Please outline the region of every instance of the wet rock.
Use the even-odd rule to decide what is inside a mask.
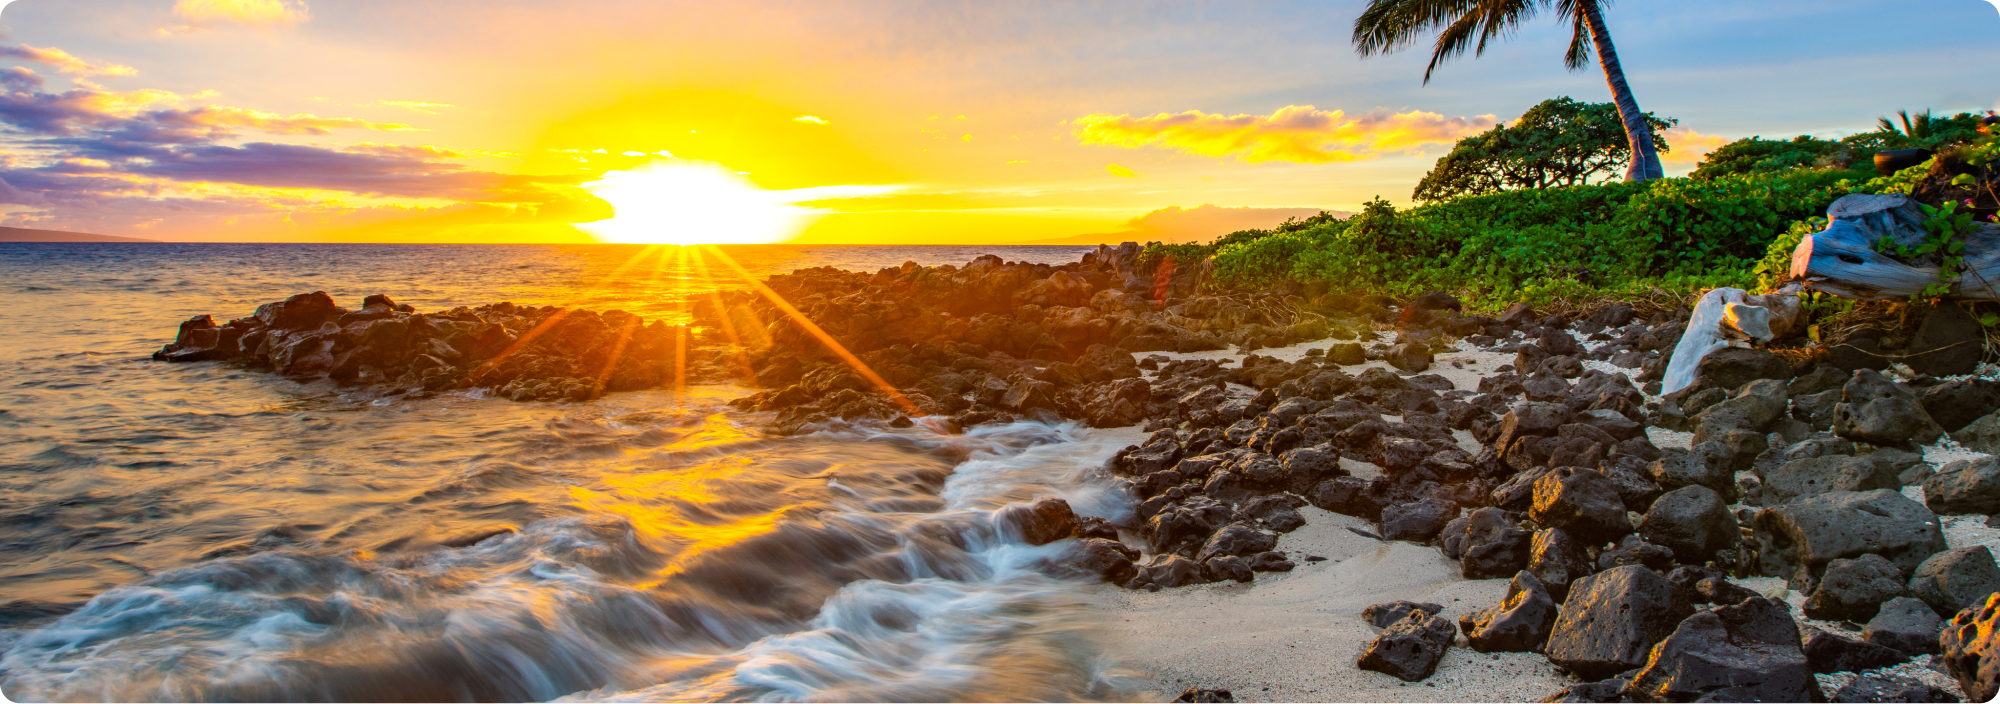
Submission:
[[[1531,573],[1523,571],[1514,575],[1504,601],[1489,608],[1459,617],[1459,626],[1472,649],[1481,652],[1511,651],[1526,652],[1539,652],[1547,641],[1557,616],[1557,605],[1544,585]]]
[[[1215,704],[1222,703],[1231,704],[1235,702],[1231,690],[1225,689],[1205,689],[1189,687],[1180,694],[1172,701],[1176,704]]]
[[[1907,586],[1908,594],[1925,602],[1941,617],[1948,617],[1983,603],[1989,595],[2000,591],[2000,565],[1996,565],[1994,556],[1985,545],[1975,545],[1937,553],[1918,566]]]
[[[1989,701],[2000,695],[2000,595],[1993,595],[1976,607],[1970,607],[1953,616],[1938,639],[1946,672],[1956,680],[1969,701]]]
[[[2000,459],[1985,457],[1970,461],[1960,460],[1946,464],[1933,475],[1923,481],[1926,505],[1934,512],[1942,515],[1987,514],[2000,513]]]
[[[1947,548],[1935,514],[1897,491],[1883,490],[1863,492],[1838,492],[1801,499],[1792,503],[1766,508],[1757,513],[1753,522],[1758,558],[1757,568],[1762,574],[1787,577],[1792,589],[1806,589],[1830,560],[1874,553],[1884,557],[1908,573],[1931,555]]]
[[[1540,530],[1534,534],[1530,548],[1530,557],[1526,570],[1534,574],[1558,601],[1567,597],[1570,585],[1576,580],[1595,572],[1595,564],[1587,553],[1585,545],[1563,530],[1551,528]]]
[[[1459,507],[1451,502],[1436,498],[1428,498],[1420,501],[1402,503],[1384,507],[1381,511],[1382,537],[1387,540],[1404,540],[1416,542],[1428,542],[1439,534],[1450,520],[1457,516]]]
[[[1679,488],[1662,495],[1648,510],[1638,527],[1639,535],[1648,542],[1670,549],[1677,560],[1685,564],[1701,564],[1713,557],[1717,551],[1732,547],[1739,541],[1740,529],[1720,496],[1707,487],[1696,485]]]
[[[1028,504],[1014,504],[1001,508],[998,518],[1018,531],[1024,541],[1031,545],[1040,545],[1075,536],[1078,529],[1078,518],[1067,502],[1061,498],[1045,497]]]
[[[1937,687],[1906,678],[1862,676],[1856,678],[1834,692],[1829,701],[1838,703],[1861,702],[1912,702],[1939,703],[1960,701],[1957,697]]]
[[[1943,623],[1927,604],[1911,597],[1899,597],[1882,604],[1878,612],[1866,625],[1862,635],[1865,641],[1895,649],[1911,656],[1939,653],[1940,633]]]
[[[1766,598],[1754,598],[1739,604],[1698,612],[1677,625],[1671,634],[1652,650],[1642,670],[1635,675],[1624,691],[1636,700],[1666,702],[1715,701],[1809,702],[1825,699],[1801,649],[1798,627],[1784,602]]]
[[[1866,554],[1854,559],[1837,559],[1830,561],[1816,589],[1804,605],[1804,613],[1811,618],[1823,620],[1865,622],[1874,617],[1880,605],[1884,602],[1903,595],[1905,590],[1901,573],[1894,564],[1876,554]]]
[[[1382,672],[1406,681],[1421,681],[1432,674],[1457,632],[1452,622],[1420,611],[1411,613],[1403,619],[1392,624],[1367,645],[1357,660],[1357,666],[1362,669]]]
[[[1527,565],[1533,534],[1518,528],[1504,510],[1485,506],[1449,523],[1439,543],[1447,557],[1459,561],[1461,574],[1465,579],[1485,579],[1506,577],[1522,570]]]
[[[1196,557],[1196,561],[1206,563],[1211,557],[1224,556],[1244,556],[1271,550],[1275,547],[1277,540],[1276,535],[1256,528],[1253,524],[1245,522],[1235,522],[1227,525],[1218,530],[1207,540]]]
[[[1139,552],[1114,541],[1100,538],[1080,540],[1076,548],[1074,564],[1085,572],[1098,575],[1108,583],[1122,585],[1132,580],[1138,573],[1133,561],[1139,557]]]
[[[1411,613],[1420,611],[1433,616],[1441,613],[1443,605],[1425,602],[1394,601],[1368,606],[1362,612],[1362,618],[1377,628],[1385,628],[1402,620]]]
[[[1648,650],[1674,630],[1675,624],[1692,612],[1690,605],[1675,598],[1673,587],[1666,579],[1642,566],[1629,565],[1581,578],[1573,583],[1545,650],[1551,662],[1585,679],[1600,679],[1646,664]]]
[[[1202,568],[1193,561],[1177,555],[1156,554],[1138,566],[1137,575],[1126,584],[1127,588],[1172,588],[1205,582]]]
[[[1802,647],[1812,671],[1818,673],[1855,672],[1893,666],[1907,661],[1909,657],[1900,651],[1883,646],[1815,629],[1808,629]]]
[[[1625,508],[1610,479],[1594,471],[1571,467],[1560,467],[1535,481],[1533,503],[1529,512],[1530,518],[1540,525],[1563,529],[1586,541],[1610,541],[1633,531],[1625,512]]]
[[[1833,455],[1788,461],[1775,469],[1761,474],[1762,497],[1765,504],[1782,504],[1804,496],[1814,496],[1834,492],[1854,492],[1878,489],[1898,489],[1901,485],[1898,475],[1888,464],[1867,456],[1858,457]]]
[[[1976,378],[1948,381],[1924,388],[1916,392],[1920,403],[1931,418],[1947,433],[1956,433],[1975,421],[2000,409],[2000,383],[1987,379]]]
[[[1924,410],[1914,394],[1904,387],[1871,370],[1858,370],[1843,388],[1841,403],[1835,409],[1833,431],[1840,437],[1882,446],[1928,445],[1944,433]]]

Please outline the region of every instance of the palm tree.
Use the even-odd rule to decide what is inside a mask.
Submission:
[[[1902,128],[1899,133],[1898,126],[1886,117],[1878,118],[1878,130],[1892,134],[1897,134],[1915,140],[1921,140],[1928,139],[1933,133],[1932,125],[1933,119],[1931,110],[1927,109],[1917,114],[1913,120],[1911,114],[1906,110],[1897,110],[1902,123]]]
[[[1537,11],[1553,4],[1559,18],[1573,24],[1573,37],[1565,57],[1567,68],[1580,71],[1588,64],[1593,44],[1631,145],[1632,161],[1625,178],[1629,181],[1663,178],[1663,170],[1655,145],[1655,138],[1628,86],[1603,17],[1603,8],[1610,0],[1373,0],[1355,23],[1353,43],[1361,56],[1395,51],[1413,42],[1418,35],[1435,29],[1440,31],[1423,81],[1427,84],[1438,65],[1448,58],[1463,54],[1476,36],[1475,56],[1482,55],[1489,41],[1513,31]]]

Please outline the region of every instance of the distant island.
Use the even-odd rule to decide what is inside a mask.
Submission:
[[[75,243],[98,242],[158,242],[148,239],[63,231],[8,227],[0,227],[0,243]]]

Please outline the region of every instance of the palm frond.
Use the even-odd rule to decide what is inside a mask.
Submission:
[[[1878,130],[1894,134],[1899,132],[1896,126],[1888,117],[1878,117]]]
[[[1907,110],[1898,109],[1897,113],[1901,120],[1903,127],[1903,134],[1907,136],[1915,137],[1915,129],[1912,123],[1910,115]]]

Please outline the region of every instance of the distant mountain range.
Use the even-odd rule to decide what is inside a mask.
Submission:
[[[60,243],[115,242],[141,243],[158,241],[147,239],[50,230],[8,227],[0,227],[0,243]]]

